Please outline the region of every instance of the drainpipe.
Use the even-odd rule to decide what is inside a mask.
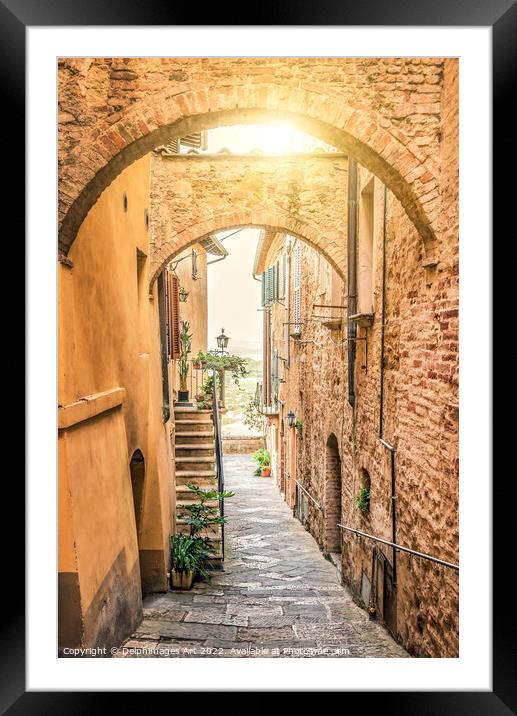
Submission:
[[[357,257],[357,185],[358,181],[357,162],[349,156],[348,163],[348,209],[347,234],[348,240],[347,253],[348,265],[347,269],[348,275],[348,294],[347,307],[348,329],[348,401],[351,406],[355,407],[355,365],[357,325],[349,318],[356,313],[357,293],[356,263]]]
[[[384,423],[383,419],[384,405],[384,372],[385,350],[385,326],[386,304],[386,257],[387,251],[386,247],[387,243],[387,188],[384,186],[384,205],[382,258],[383,262],[382,269],[382,302],[381,339],[380,366],[380,401],[379,424],[379,439],[382,445],[390,451],[391,475],[391,506],[392,528],[392,543],[397,544],[396,517],[396,491],[395,448],[384,440]],[[397,587],[397,550],[393,547],[393,561],[392,582],[393,586]]]

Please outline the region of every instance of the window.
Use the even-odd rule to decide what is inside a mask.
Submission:
[[[143,354],[148,352],[148,344],[147,311],[148,303],[147,299],[148,291],[147,275],[146,264],[147,258],[145,254],[137,248],[136,251],[136,264],[137,282],[138,338],[139,354]]]
[[[169,280],[168,302],[169,308],[169,355],[171,359],[175,359],[179,358],[180,352],[180,336],[179,293],[179,279],[175,274],[169,273]]]
[[[279,295],[279,264],[278,262],[262,273],[262,306],[266,306],[269,305],[278,299]]]
[[[372,177],[361,193],[359,208],[359,214],[358,241],[359,245],[358,258],[358,313],[373,313],[373,273],[374,251],[374,178]]]
[[[192,279],[197,280],[198,274],[198,269],[197,260],[198,254],[193,248],[192,253]]]
[[[294,306],[293,315],[293,333],[297,334],[301,333],[301,277],[302,255],[302,248],[299,242],[297,244],[294,251],[294,270],[293,293],[293,302]]]
[[[287,275],[287,254],[283,253],[278,263],[279,269],[278,294],[278,299],[284,299],[286,295]]]
[[[168,339],[167,326],[168,322],[167,297],[168,293],[167,286],[167,272],[163,271],[159,276],[157,281],[160,336],[162,380],[162,414],[163,422],[167,422],[170,417],[169,380],[168,371]]]

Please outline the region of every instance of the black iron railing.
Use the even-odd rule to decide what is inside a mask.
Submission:
[[[215,446],[216,470],[218,486],[220,492],[224,491],[224,470],[223,455],[222,440],[217,382],[216,370],[214,368],[213,373],[214,380],[213,383],[213,418]],[[224,522],[221,525],[221,548],[222,558],[224,561]],[[224,498],[219,499],[220,516],[224,519]]]

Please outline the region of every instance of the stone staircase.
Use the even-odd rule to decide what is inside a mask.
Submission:
[[[187,483],[192,483],[203,489],[217,489],[217,479],[214,434],[212,411],[178,407],[174,408],[175,422],[175,469],[176,491],[176,531],[180,533],[189,533],[189,525],[180,516],[183,507],[197,500],[193,492],[187,487]],[[222,563],[221,538],[221,526],[215,526],[203,535],[209,537],[215,549],[214,557],[211,564],[212,568],[217,568]],[[217,501],[207,504],[218,505]]]

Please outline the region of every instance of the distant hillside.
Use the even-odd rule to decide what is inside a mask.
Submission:
[[[247,365],[250,373],[246,378],[240,379],[239,385],[236,385],[229,374],[226,378],[226,402],[227,412],[224,416],[222,422],[223,434],[230,435],[256,435],[257,432],[248,428],[244,423],[244,408],[249,399],[255,395],[256,388],[256,384],[262,380],[262,360],[247,358]]]

